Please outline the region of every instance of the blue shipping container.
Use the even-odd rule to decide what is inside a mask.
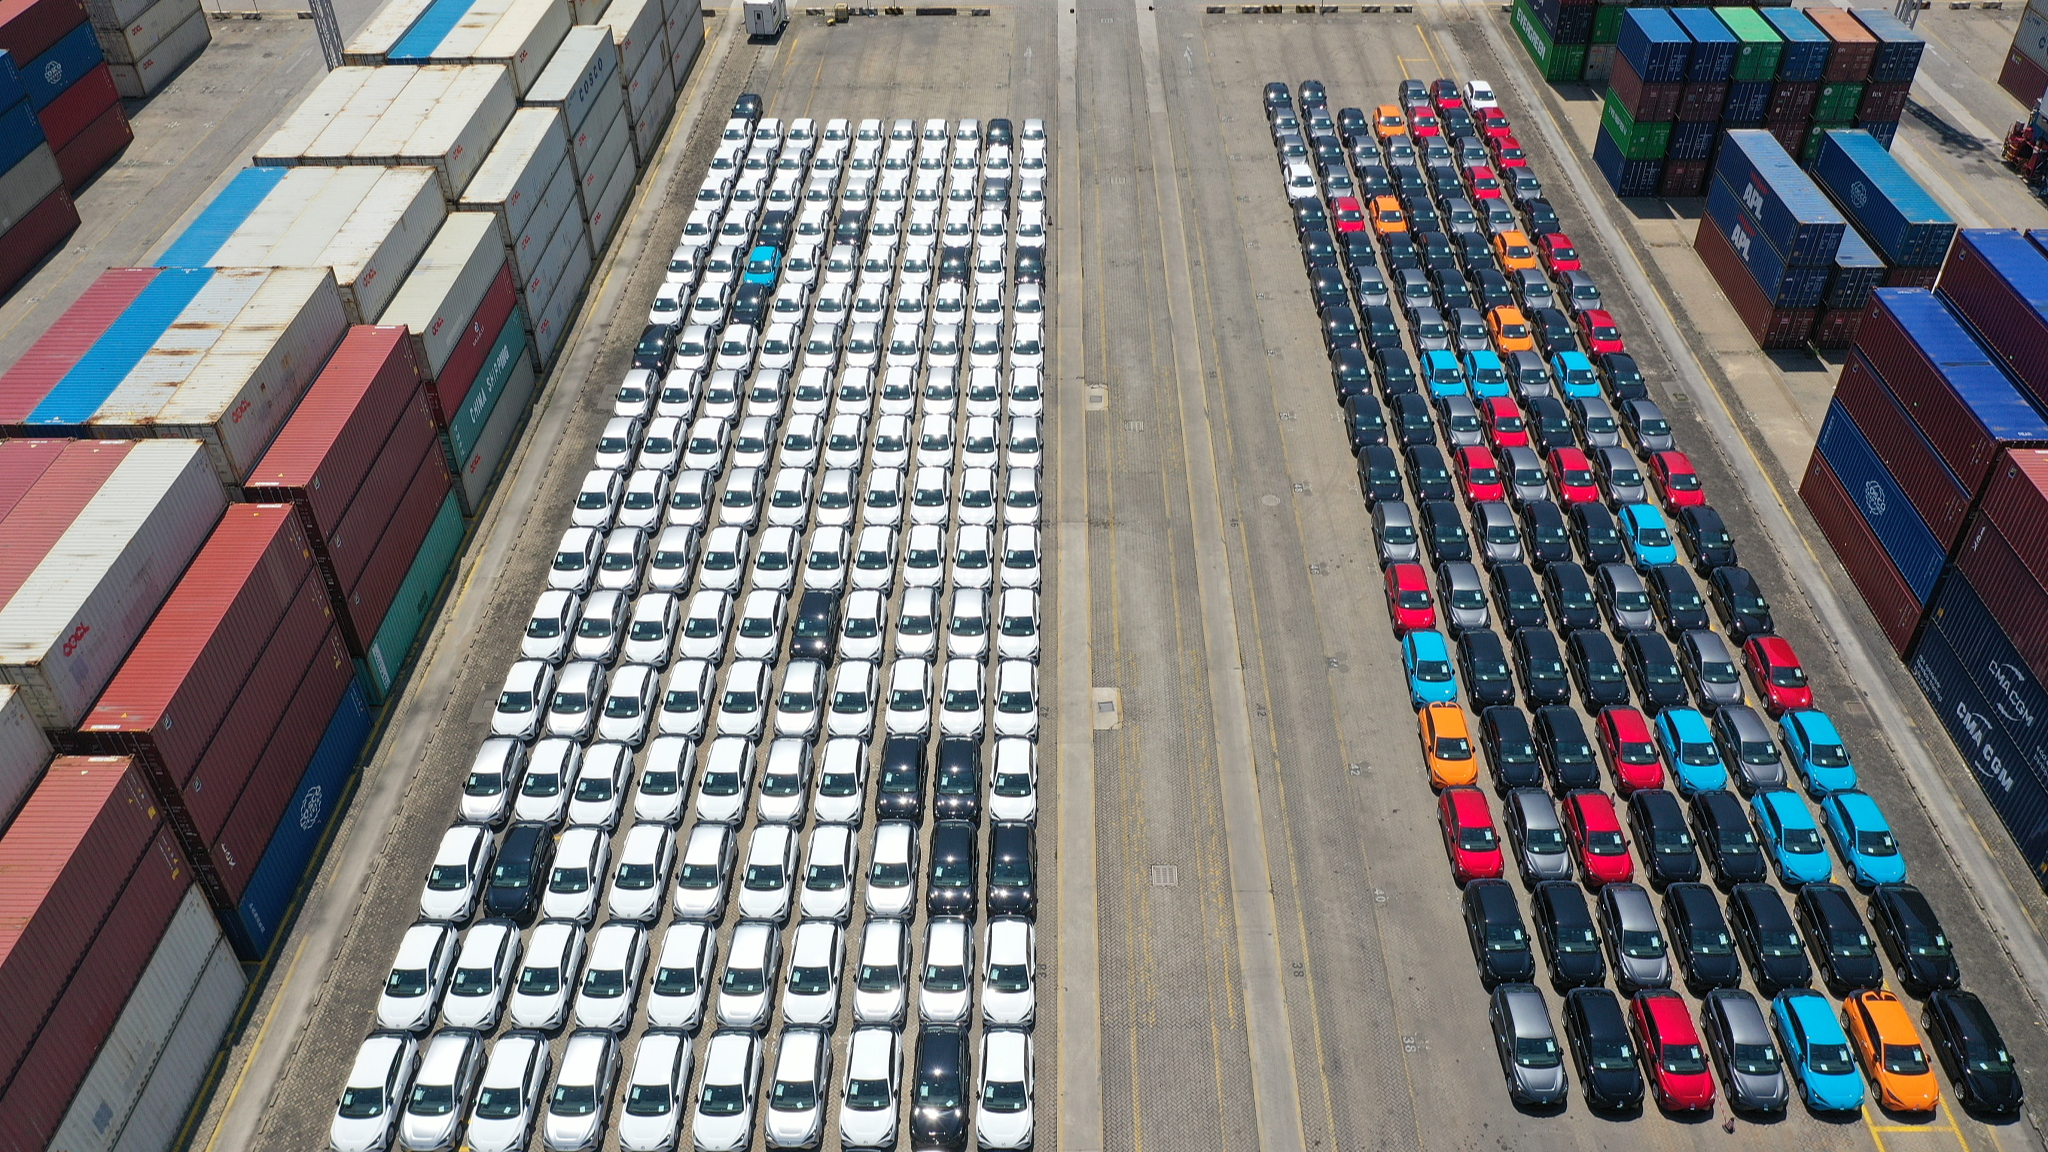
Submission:
[[[27,89],[31,104],[39,112],[105,59],[95,31],[88,23],[84,23],[63,37],[23,69],[21,78]]]
[[[1826,131],[1812,176],[1891,265],[1905,267],[1933,267],[1942,264],[1957,228],[1953,219],[1882,145],[1865,133],[1852,130]]]
[[[440,44],[469,11],[475,0],[434,0],[385,55],[388,64],[412,63],[421,64],[429,61]]]
[[[25,98],[16,101],[4,112],[0,112],[0,173],[8,172],[39,145],[45,141],[45,135],[33,108]]]
[[[1691,55],[1691,39],[1666,8],[1629,8],[1624,11],[1617,41],[1617,54],[1628,63],[1637,76],[1647,84],[1685,81]]]
[[[270,950],[305,879],[309,863],[341,807],[374,717],[360,686],[352,684],[332,717],[239,902],[236,918],[223,927],[241,959],[258,961]]]
[[[1929,630],[1938,630],[1989,703],[1989,711],[2021,748],[2029,750],[2035,771],[2048,777],[2048,694],[1987,609],[1978,593],[1961,572],[1951,567],[1944,576],[1928,611]]]
[[[1838,401],[1831,401],[1816,447],[1844,487],[1919,602],[1925,604],[1932,593],[1945,561],[1944,549]]]
[[[2041,775],[2027,764],[2022,750],[1996,721],[1991,703],[1964,672],[1964,665],[1938,629],[1925,629],[1907,666],[1984,793],[2039,882],[2048,883],[2048,787],[2044,787]]]
[[[1654,196],[1664,168],[1663,160],[1631,160],[1626,158],[1620,146],[1602,125],[1596,136],[1594,158],[1596,166],[1616,194],[1622,197]]]
[[[156,266],[176,268],[200,268],[210,266],[213,256],[234,232],[241,227],[290,170],[282,167],[249,167],[241,170],[187,226],[155,261]]]
[[[1752,126],[1763,123],[1768,111],[1774,85],[1773,81],[1737,81],[1730,84],[1729,93],[1723,108],[1722,118],[1726,127]]]
[[[1671,8],[1670,13],[1692,39],[1693,45],[1685,79],[1692,81],[1717,82],[1730,80],[1739,45],[1738,39],[1709,8]]]
[[[1716,176],[1710,182],[1706,210],[1707,221],[1722,232],[1762,292],[1776,308],[1792,309],[1816,307],[1824,297],[1833,267],[1791,268],[1762,233],[1757,222],[1742,209],[1734,192],[1725,181]]]
[[[1721,127],[1720,121],[1678,121],[1673,124],[1672,131],[1666,151],[1666,160],[1702,160],[1709,157]]]
[[[1851,14],[1880,42],[1869,77],[1871,83],[1909,82],[1914,79],[1925,45],[1924,39],[1890,13],[1875,9],[1855,9]]]
[[[26,423],[82,425],[141,361],[211,279],[211,270],[169,270],[156,276],[30,413]]]
[[[1884,262],[1853,228],[1844,233],[1822,302],[1824,306],[1834,309],[1861,309],[1867,304],[1872,292],[1882,285],[1887,270]]]
[[[1816,82],[1823,79],[1832,51],[1832,40],[1798,9],[1789,7],[1759,9],[1759,13],[1785,41],[1777,79],[1787,82]]]
[[[9,51],[0,48],[0,107],[11,107],[16,103],[27,98],[27,91],[12,56]]]
[[[1715,162],[1714,175],[1726,180],[1742,206],[1789,265],[1801,267],[1832,266],[1847,221],[1775,138],[1763,130],[1728,130],[1722,137]]]
[[[1876,140],[1880,146],[1887,150],[1894,144],[1900,121],[1866,121],[1860,120],[1855,123],[1856,128]]]

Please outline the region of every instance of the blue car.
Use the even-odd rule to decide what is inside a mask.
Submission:
[[[1481,398],[1506,397],[1511,394],[1511,387],[1504,367],[1499,356],[1491,351],[1472,351],[1465,354],[1464,369],[1474,395]]]
[[[1772,1002],[1772,1024],[1805,1102],[1814,1110],[1843,1112],[1861,1109],[1864,1097],[1863,1081],[1845,1035],[1826,996],[1812,989],[1796,988],[1780,992]]]
[[[1832,868],[1817,825],[1802,799],[1790,789],[1769,789],[1756,792],[1750,801],[1757,832],[1782,882],[1789,887],[1826,882],[1831,878]]]
[[[1433,630],[1414,630],[1405,635],[1402,644],[1403,662],[1412,704],[1418,710],[1432,702],[1456,702],[1457,686],[1452,661],[1442,634]]]
[[[1599,378],[1588,357],[1578,351],[1562,351],[1553,356],[1550,363],[1553,374],[1566,398],[1593,398],[1602,396]]]
[[[1726,767],[1708,724],[1700,712],[1690,708],[1665,708],[1658,714],[1655,727],[1659,748],[1667,770],[1675,781],[1681,794],[1689,796],[1699,792],[1726,789],[1729,779]]]
[[[1649,503],[1632,503],[1622,505],[1618,519],[1631,562],[1640,570],[1678,562],[1677,548],[1662,512]]]
[[[1442,349],[1423,353],[1423,376],[1432,399],[1466,395],[1470,392],[1463,368],[1456,354]]]
[[[781,257],[780,249],[772,245],[759,245],[752,249],[747,259],[743,277],[743,283],[774,285],[778,276]]]
[[[1866,891],[1880,884],[1905,883],[1907,878],[1905,862],[1887,822],[1876,802],[1863,791],[1846,790],[1832,793],[1821,801],[1820,806],[1829,837],[1857,887]]]
[[[1808,794],[1816,799],[1832,792],[1857,788],[1857,774],[1849,753],[1828,716],[1819,710],[1795,710],[1785,714],[1778,723],[1788,757],[1803,780]]]

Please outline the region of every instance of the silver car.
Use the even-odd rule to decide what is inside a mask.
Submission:
[[[457,949],[455,927],[444,923],[418,923],[404,933],[377,1006],[376,1025],[384,1030],[420,1033],[432,1023],[438,1003],[446,989]]]
[[[1712,721],[1716,742],[1721,751],[1724,762],[1732,768],[1738,785],[1745,794],[1788,786],[1785,762],[1768,725],[1755,710],[1746,705],[1723,705],[1714,713]]]
[[[573,1006],[573,1019],[579,1029],[600,1029],[612,1034],[622,1033],[630,1023],[647,957],[647,930],[643,924],[612,920],[591,933],[586,966]]]
[[[669,1152],[677,1146],[684,1109],[684,1100],[693,1067],[692,1038],[678,1031],[649,1030],[639,1038],[624,1090],[625,1106],[616,1124],[621,1152]]]
[[[541,1099],[553,1064],[547,1038],[537,1031],[520,1030],[505,1033],[493,1043],[470,1119],[465,1141],[471,1152],[513,1152],[525,1149],[542,1106]]]
[[[697,1152],[737,1152],[751,1144],[764,1060],[762,1038],[750,1031],[721,1030],[713,1035],[704,1050],[702,1083],[689,1125]]]
[[[1610,883],[1601,888],[1597,903],[1602,937],[1617,986],[1627,996],[1643,989],[1669,987],[1672,969],[1654,904],[1646,890],[1634,883]]]
[[[1644,398],[1626,401],[1622,406],[1622,421],[1636,441],[1638,453],[1645,456],[1675,449],[1675,441],[1668,421],[1654,401]]]
[[[521,642],[521,659],[539,660],[557,665],[566,657],[573,632],[581,612],[582,598],[574,592],[558,589],[550,589],[542,592],[537,599]]]
[[[1619,448],[1621,444],[1621,430],[1611,407],[1603,397],[1573,397],[1568,406],[1573,425],[1582,443],[1590,450]]]
[[[1526,555],[1518,520],[1507,503],[1500,501],[1483,501],[1473,505],[1474,539],[1488,568],[1500,564],[1522,562]]]
[[[1558,813],[1548,793],[1539,788],[1518,788],[1509,792],[1504,801],[1504,821],[1522,879],[1530,887],[1547,880],[1572,880],[1573,866]]]
[[[743,920],[734,931],[729,946],[716,1011],[718,1023],[723,1027],[755,1030],[765,1027],[773,1012],[781,957],[779,929],[776,925],[754,920]]]
[[[1488,629],[1491,623],[1489,603],[1485,582],[1476,565],[1466,561],[1446,561],[1440,565],[1437,575],[1441,606],[1450,633],[1455,636],[1467,631]]]
[[[375,1032],[362,1042],[353,1061],[330,1126],[330,1148],[337,1152],[374,1152],[389,1147],[400,1120],[403,1100],[407,1097],[414,1074],[418,1053],[417,1041],[407,1033]]]
[[[1709,711],[1726,706],[1742,705],[1746,700],[1740,672],[1721,637],[1710,630],[1690,630],[1679,638],[1678,655],[1682,671],[1689,686]]]
[[[1511,502],[1518,506],[1530,501],[1549,498],[1547,470],[1535,449],[1525,446],[1510,446],[1498,450],[1500,468],[1507,485]]]
[[[548,881],[540,903],[540,915],[547,919],[557,919],[587,926],[595,917],[604,878],[610,868],[610,836],[604,829],[572,826],[558,840]]]
[[[675,825],[680,819],[693,778],[695,745],[689,737],[660,735],[648,747],[645,764],[638,777],[631,808],[637,822]]]
[[[710,925],[678,920],[665,930],[647,1000],[648,1021],[652,1027],[694,1030],[701,1021],[708,987],[716,965],[718,947],[716,931]]]
[[[547,920],[534,929],[528,942],[514,986],[507,1014],[513,1027],[550,1030],[560,1025],[567,1016],[570,998],[579,978],[584,952],[585,936],[580,924]]]
[[[464,822],[497,827],[504,822],[510,811],[513,793],[519,785],[527,760],[527,747],[519,741],[507,737],[495,736],[485,740],[479,748],[465,782],[458,815]]]
[[[736,833],[730,825],[714,822],[699,822],[693,826],[681,854],[672,899],[675,919],[714,921],[723,915],[726,893],[736,854]]]
[[[799,924],[793,939],[783,998],[782,1013],[785,1023],[831,1028],[836,1022],[840,997],[841,974],[844,967],[845,930],[839,923],[827,920],[806,920]]]
[[[550,1152],[581,1152],[598,1147],[608,1123],[609,1109],[620,1061],[618,1036],[608,1031],[580,1030],[568,1038],[543,1121],[543,1144]]]
[[[653,921],[659,913],[675,858],[675,830],[664,824],[637,824],[628,832],[616,864],[606,902],[607,911],[613,919],[646,923]]]
[[[1656,631],[1655,609],[1649,599],[1645,585],[1635,569],[1625,564],[1612,563],[1600,565],[1595,574],[1595,592],[1617,634],[1639,631]]]
[[[1632,453],[1625,449],[1616,447],[1604,447],[1594,451],[1592,462],[1608,498],[1609,505],[1618,512],[1624,505],[1644,502],[1646,494],[1645,481]]]
[[[1569,1086],[1561,1047],[1542,992],[1530,983],[1503,983],[1492,992],[1489,1019],[1501,1065],[1512,1098],[1521,1104],[1537,1107],[1555,1106],[1565,1099]]]
[[[1464,396],[1449,396],[1440,400],[1437,405],[1446,440],[1453,451],[1459,448],[1485,446],[1485,429],[1471,398]]]
[[[481,825],[457,824],[445,832],[438,846],[423,887],[420,902],[420,914],[423,919],[453,923],[465,922],[476,907],[495,847],[491,829]]]
[[[1372,516],[1375,542],[1380,564],[1383,569],[1393,564],[1417,562],[1420,555],[1420,545],[1411,510],[1405,502],[1386,500],[1375,505]]]
[[[485,1056],[485,1040],[479,1032],[462,1029],[448,1029],[435,1034],[424,1046],[412,1090],[399,1123],[399,1146],[410,1152],[441,1152],[454,1148],[463,1117],[476,1091]]]

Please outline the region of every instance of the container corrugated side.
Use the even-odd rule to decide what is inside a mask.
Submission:
[[[195,14],[168,35],[143,58],[131,65],[113,64],[108,67],[117,92],[125,98],[139,99],[157,92],[186,63],[201,52],[211,40],[210,22],[204,14]]]
[[[1813,453],[1799,491],[1812,516],[1896,654],[1903,656],[1910,646],[1922,615],[1922,606],[1819,451]]]
[[[1940,291],[2029,392],[2036,404],[2048,404],[2048,317],[2048,256],[2015,230],[1964,229],[1959,232],[1940,277]]]
[[[627,74],[628,110],[637,122],[664,90],[672,91],[672,85],[662,78],[666,70],[667,44],[664,27],[656,30],[653,39],[653,49],[645,53],[640,60]]]
[[[23,69],[86,20],[85,10],[78,0],[5,0],[0,6],[0,51],[7,51]]]
[[[1854,130],[1827,131],[1811,173],[1818,184],[1829,193],[1867,239],[1894,265],[1931,266],[1941,264],[1956,230],[1955,221],[1882,145],[1867,133]]]
[[[403,162],[404,145],[446,97],[461,71],[460,65],[440,64],[416,66],[390,102],[362,121],[359,132],[349,135],[355,125],[341,120],[315,144],[317,150],[345,164],[389,165]]]
[[[517,107],[508,70],[498,65],[464,66],[443,94],[432,102],[416,129],[400,137],[382,125],[349,153],[356,163],[427,164],[437,169],[445,199],[457,201]]]
[[[373,67],[385,64],[387,54],[432,4],[434,0],[395,0],[377,10],[363,26],[343,44],[342,61],[345,66]]]
[[[1,528],[9,545],[0,555],[0,606],[10,600],[63,537],[77,517],[94,498],[126,456],[129,446],[84,444],[73,441],[25,488]]]
[[[1981,515],[1973,517],[1955,554],[1955,566],[1971,583],[2015,649],[2037,679],[2048,679],[2048,592],[2024,561],[2017,545],[1996,523]]]
[[[1695,241],[1695,250],[1752,337],[1764,349],[1804,347],[1811,334],[1816,317],[1815,310],[1776,308],[1758,285],[1719,227],[1703,216]]]
[[[257,166],[297,166],[313,143],[349,105],[370,79],[381,72],[380,68],[345,66],[329,71],[286,118],[254,151],[252,162]]]
[[[0,233],[0,294],[9,291],[38,267],[47,256],[56,251],[80,223],[75,204],[67,191],[59,187]]]
[[[565,226],[579,230],[585,229],[585,212],[583,202],[577,191],[573,165],[565,160],[557,169],[539,205],[531,215],[510,249],[516,284],[522,285],[538,271],[538,264],[559,229]]]
[[[600,251],[604,249],[622,218],[626,207],[637,184],[638,171],[631,162],[633,157],[623,157],[605,189],[590,203],[589,235],[592,251]],[[567,284],[570,280],[565,276],[562,283]]]
[[[1927,629],[1908,667],[1983,792],[2038,881],[2048,876],[2048,789],[2021,749],[1991,715],[1991,704],[1974,684],[1939,629]]]
[[[1851,349],[1834,395],[1864,435],[1890,475],[1900,484],[1934,538],[1946,550],[1960,534],[1975,494],[1964,488],[1861,351]]]
[[[521,297],[536,322],[557,289],[557,285],[565,281],[565,274],[576,251],[581,250],[587,259],[589,251],[588,241],[582,229],[559,228],[538,262],[534,273],[522,286]],[[627,169],[631,170],[631,155],[624,155],[622,162]]]
[[[588,250],[580,244],[575,249],[553,296],[536,325],[534,347],[542,365],[551,364],[570,327],[574,309],[580,301],[590,278],[594,262]]]
[[[458,488],[465,516],[475,516],[480,509],[484,498],[509,453],[533,396],[537,380],[531,360],[516,364],[513,374],[495,405],[475,447],[462,462]]]
[[[1927,616],[1927,629],[1940,631],[1967,670],[1970,677],[1991,703],[1991,711],[2021,747],[2040,750],[2037,766],[2048,770],[2048,693],[2001,628],[1967,578],[1952,568],[1941,582]]]
[[[347,601],[423,457],[435,449],[438,430],[430,400],[418,390],[407,400],[405,411],[382,446],[376,450],[376,460],[356,496],[338,522],[326,533],[318,549],[323,574],[338,611]]]
[[[448,215],[446,204],[429,170],[416,168],[386,169],[375,187],[327,245],[304,266],[333,268],[352,323],[379,323],[388,303]]]
[[[671,79],[678,93],[685,87],[688,78],[702,52],[705,40],[704,15],[701,4],[690,3],[688,12],[679,23],[671,16],[669,63]],[[1602,46],[1589,47],[1588,79],[1599,79],[1592,75],[1593,61]]]
[[[626,124],[630,130],[630,118],[627,114],[624,86],[615,84],[607,86],[594,102],[590,114],[580,128],[573,130],[571,138],[571,162],[575,167],[580,192],[582,182],[599,169],[598,152],[609,143],[615,124]]]
[[[1983,514],[1999,526],[2009,539],[2027,542],[2022,556],[2044,585],[2048,585],[2048,452],[2038,448],[2010,448],[1998,461],[1984,489],[1981,506]]]
[[[25,217],[52,192],[63,186],[63,175],[54,150],[46,142],[32,148],[24,158],[0,176],[0,225],[9,228],[17,221]]]
[[[223,940],[215,949],[141,1095],[111,1147],[114,1152],[160,1152],[173,1147],[247,991],[246,980],[231,948]]]
[[[19,424],[120,318],[159,274],[155,268],[121,268],[104,271],[68,309],[0,377],[0,425]]]
[[[5,828],[20,805],[38,781],[54,756],[49,741],[28,711],[18,688],[12,685],[0,685],[0,828]]]
[[[1726,180],[1742,205],[1774,247],[1791,266],[1823,266],[1832,262],[1847,224],[1841,213],[1773,136],[1762,129],[1736,129],[1723,134],[1713,169],[1716,177]]]
[[[443,428],[449,427],[454,412],[465,404],[494,345],[508,327],[523,328],[523,323],[516,314],[517,296],[510,264],[501,267],[488,292],[467,325],[439,378],[428,384],[428,391],[436,417]]]
[[[451,490],[440,509],[362,662],[374,700],[381,703],[387,696],[414,643],[423,630],[458,555],[464,535],[464,525],[458,501]]]
[[[665,53],[662,35],[664,21],[660,0],[611,0],[598,23],[610,28],[618,49],[621,74],[631,76],[638,70],[647,51],[658,48]]]
[[[58,155],[60,172],[66,167],[64,157],[68,145],[81,136],[120,98],[108,64],[99,64],[81,77],[39,114],[41,133]],[[182,3],[188,0],[165,0],[166,3]]]
[[[634,112],[634,149],[636,164],[644,167],[649,163],[657,150],[676,104],[677,94],[667,66],[666,50],[660,56],[654,57],[638,82],[643,84],[647,97],[645,104]]]
[[[636,159],[632,152],[632,119],[623,103],[606,136],[579,165],[580,175],[578,189],[586,215],[593,210],[597,199],[609,186],[611,180],[622,164],[632,167]]]
[[[1925,601],[1941,571],[1946,551],[1921,518],[1895,477],[1891,475],[1838,399],[1830,404],[1817,441],[1816,454],[1823,458],[1918,600]]]
[[[0,613],[0,681],[23,685],[25,700],[40,724],[56,730],[74,727],[112,675],[226,508],[225,494],[198,442],[164,439],[136,444]]]
[[[250,476],[244,493],[249,499],[292,503],[310,532],[324,539],[326,530],[335,526],[361,487],[379,449],[405,411],[423,379],[408,331],[404,327],[387,325],[352,327]]]
[[[477,442],[505,386],[511,379],[517,364],[530,358],[528,334],[518,323],[505,323],[502,327],[471,387],[458,406],[450,415],[447,427],[450,460],[463,461]]]
[[[110,335],[115,339],[150,340],[147,349],[130,365],[124,357],[107,357],[103,363],[84,361],[36,413],[36,419],[57,426],[88,427],[96,422],[132,431],[101,433],[105,436],[147,436],[141,429],[190,380],[203,360],[235,324],[273,274],[268,268],[248,267],[214,271],[177,313],[165,317],[161,329],[154,331],[154,318]]]
[[[1824,7],[1804,9],[1809,20],[1830,37],[1831,49],[1825,80],[1833,82],[1862,82],[1867,80],[1877,49],[1877,40],[1847,11]]]
[[[490,212],[498,219],[503,243],[512,247],[524,230],[568,155],[568,132],[558,108],[522,108],[515,113],[464,194],[459,206],[464,210]]]
[[[1784,49],[1779,68],[1778,79],[1789,82],[1816,82],[1823,79],[1831,50],[1831,42],[1825,33],[1796,8],[1761,8],[1759,13],[1784,40]]]
[[[426,453],[343,608],[342,620],[350,654],[361,658],[381,625],[395,595],[432,524],[435,512],[449,490],[450,482],[445,460],[437,450]]]
[[[67,439],[0,439],[0,521],[4,521],[19,502],[62,456],[66,447],[74,442]]]
[[[522,95],[531,89],[571,27],[572,14],[568,6],[558,0],[512,0],[505,13],[468,55],[472,62],[504,64],[509,69],[516,93]]]
[[[573,134],[581,127],[599,95],[608,88],[616,89],[619,85],[614,81],[619,65],[617,47],[606,27],[582,26],[570,29],[539,76],[525,92],[522,102],[529,107],[557,107],[563,112],[566,129]]]
[[[1877,9],[1854,9],[1851,14],[1878,40],[1877,51],[1871,67],[1872,82],[1909,83],[1914,77],[1925,47],[1925,40],[1893,14]]]
[[[187,266],[262,267],[273,263],[271,253],[283,244],[286,250],[307,249],[315,256],[376,184],[380,176],[376,170],[310,167],[282,170],[258,169],[254,171],[282,171],[272,191],[250,208],[245,217],[200,259],[186,260]],[[182,240],[174,247],[186,249],[191,257],[200,257],[199,245],[186,245]],[[304,257],[298,263],[309,266]]]
[[[1737,192],[1722,176],[1713,176],[1709,188],[1703,224],[1710,223],[1719,228],[1763,295],[1779,308],[1810,308],[1819,306],[1834,271],[1832,257],[1826,266],[1793,267],[1775,246],[1754,215],[1744,209]]]
[[[106,60],[115,63],[133,63],[145,57],[163,40],[194,14],[201,11],[199,0],[157,0],[145,9],[129,19],[115,24],[96,24],[95,29]]]
[[[384,323],[406,328],[411,334],[415,357],[426,369],[427,377],[438,376],[504,262],[505,250],[495,214],[471,211],[450,213],[408,277],[397,290],[385,312]]]

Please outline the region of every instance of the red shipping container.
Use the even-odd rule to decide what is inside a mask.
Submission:
[[[0,50],[9,52],[18,68],[25,69],[66,34],[85,22],[87,15],[82,0],[0,0]]]
[[[423,458],[405,494],[341,613],[344,637],[348,639],[351,655],[363,657],[428,533],[452,485],[445,458],[439,451],[431,451]]]
[[[1998,79],[1998,85],[2030,111],[2037,105],[2044,92],[2048,92],[2048,71],[2028,58],[2020,49],[2011,49]]]
[[[423,457],[429,453],[440,454],[439,440],[428,400],[423,390],[416,390],[408,402],[406,412],[376,456],[376,460],[355,497],[329,536],[315,538],[316,552],[330,592],[338,611],[360,580],[361,575]]]
[[[98,753],[134,755],[163,796],[173,796],[186,783],[225,717],[234,709],[254,664],[314,567],[311,548],[290,504],[232,504],[80,726],[80,734]]]
[[[1839,309],[1821,308],[1817,316],[1812,341],[1815,348],[1831,350],[1847,349],[1855,345],[1864,314],[1862,309]]]
[[[1695,242],[1695,250],[1761,349],[1795,349],[1805,347],[1810,338],[1816,316],[1815,309],[1779,309],[1773,307],[1718,227],[1703,217]]]
[[[134,137],[121,105],[117,103],[108,107],[72,140],[56,152],[56,159],[66,190],[75,192],[120,152]]]
[[[75,441],[62,439],[0,440],[0,521],[4,521],[21,499],[62,454],[64,448]]]
[[[309,572],[261,653],[254,658],[247,682],[190,776],[182,782],[171,812],[196,859],[201,850],[190,845],[203,845],[217,835],[258,763],[279,722],[289,716],[296,688],[334,622],[335,613],[319,575]]]
[[[25,419],[158,275],[159,268],[132,269],[118,268],[103,272],[83,293],[0,378],[0,425],[16,424]],[[12,231],[0,247],[2,254],[12,245]],[[8,258],[0,253],[0,266]]]
[[[10,1079],[139,862],[162,830],[163,816],[145,780],[128,759],[116,757],[58,757],[0,838],[0,1005],[0,1077]]]
[[[284,721],[278,727],[234,809],[217,838],[209,844],[209,858],[215,873],[233,900],[239,900],[326,730],[322,722],[308,718],[332,716],[355,676],[355,666],[336,631],[331,631],[304,677]]]
[[[1866,87],[1856,113],[1857,120],[1878,121],[1895,121],[1901,118],[1904,112],[1911,86],[1908,82],[1871,82]]]
[[[1953,562],[1977,592],[1998,625],[2038,679],[2048,683],[2048,593],[1997,524],[1981,514],[1972,518]]]
[[[1861,351],[1851,350],[1838,384],[1835,395],[1894,480],[1899,484],[1935,539],[1946,552],[1960,535],[1974,495],[1962,486],[1892,394]]]
[[[74,441],[17,503],[4,522],[0,522],[0,537],[7,545],[0,549],[0,606],[9,601],[97,493],[128,453],[132,441]]]
[[[1795,157],[1801,154],[1810,125],[1802,116],[1771,120],[1764,125],[1765,129],[1785,150],[1788,154]]]
[[[478,306],[461,340],[449,357],[438,379],[427,384],[439,427],[447,428],[449,412],[457,410],[473,385],[490,351],[512,318],[517,299],[512,268],[508,261]]]
[[[1931,289],[1936,285],[1941,269],[1937,267],[1906,267],[1892,266],[1887,268],[1883,287]]]
[[[1659,184],[1659,196],[1667,198],[1696,197],[1704,193],[1706,182],[1710,174],[1707,159],[1693,160],[1666,160]]]
[[[1726,102],[1730,84],[1726,81],[1688,82],[1683,84],[1674,119],[1691,122],[1717,121]]]
[[[192,873],[168,830],[161,831],[137,867],[14,1077],[0,1096],[0,1148],[41,1149],[46,1148],[146,969],[193,880]]]
[[[1626,59],[1616,55],[1608,83],[1609,90],[1637,122],[1658,122],[1672,120],[1679,107],[1685,85],[1678,83],[1652,83],[1643,81]]]
[[[1941,371],[1906,334],[1883,297],[1872,295],[1855,340],[1891,393],[1931,442],[1963,487],[1975,494],[1984,489],[1987,478],[1999,460],[2000,443],[1990,435],[1953,390],[1944,383]],[[1995,352],[1980,348],[1980,362],[1997,365],[2002,362]]]
[[[1910,647],[1922,614],[1922,606],[1837,478],[1816,449],[1798,491],[1897,655],[1903,656]]]
[[[2028,542],[2028,547],[2020,555],[2038,581],[2048,586],[2048,450],[2033,448],[2009,448],[1999,458],[1984,489],[1981,507],[1983,516],[1991,521],[2007,539]]]
[[[1874,63],[1878,46],[1876,38],[1847,11],[1828,7],[1816,7],[1803,13],[1832,40],[1830,55],[1823,79],[1832,83],[1865,81]]]
[[[119,100],[109,66],[103,62],[79,79],[37,114],[45,136],[52,148],[60,151]]]
[[[52,193],[18,220],[5,234],[0,234],[0,295],[4,295],[29,276],[51,252],[55,251],[79,224],[80,219],[69,193],[60,188]]]
[[[422,381],[410,340],[403,326],[354,326],[348,332],[257,465],[245,490],[248,499],[289,503],[298,509],[309,531],[321,539],[339,523]]]
[[[1802,120],[1810,117],[1817,102],[1820,84],[1816,82],[1780,82],[1774,86],[1766,112],[1766,120],[1779,121]]]

